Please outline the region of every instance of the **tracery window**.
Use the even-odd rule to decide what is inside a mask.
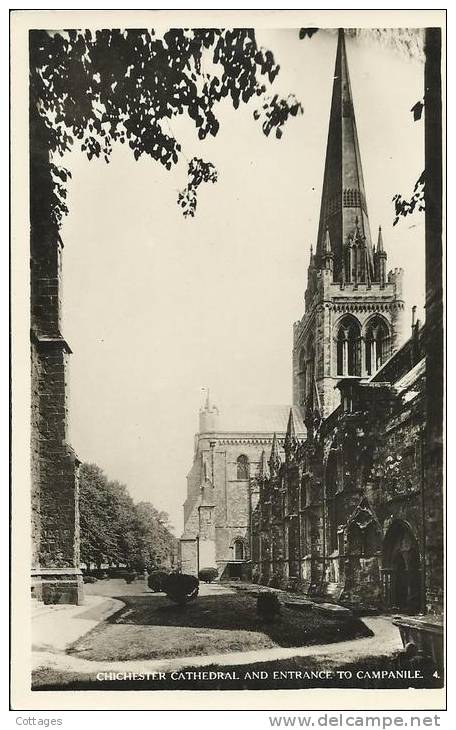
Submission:
[[[360,338],[360,327],[358,321],[352,316],[343,318],[338,328],[336,341],[337,345],[337,375],[344,376],[357,376],[361,375]]]
[[[365,344],[366,352],[365,350],[366,371],[368,375],[373,375],[387,359],[390,353],[390,338],[388,328],[384,320],[379,317],[374,317],[369,323],[366,332]]]

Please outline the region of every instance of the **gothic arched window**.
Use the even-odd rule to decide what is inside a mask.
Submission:
[[[245,480],[249,479],[249,458],[245,455],[240,455],[237,460],[237,480]]]
[[[366,370],[368,375],[373,375],[387,359],[390,353],[390,340],[388,328],[384,320],[379,317],[374,317],[369,323],[366,332],[365,344],[366,352]]]
[[[237,560],[244,560],[245,558],[245,550],[244,541],[241,539],[236,539],[234,543],[234,559]]]
[[[351,317],[344,317],[339,326],[336,339],[337,347],[337,375],[344,376],[357,376],[361,375],[360,341],[360,327],[358,322],[355,318]]]

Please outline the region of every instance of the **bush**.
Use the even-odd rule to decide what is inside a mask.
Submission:
[[[84,575],[83,578],[83,582],[86,584],[91,584],[97,582],[97,578],[95,576],[89,575]]]
[[[269,592],[260,593],[257,600],[257,613],[260,618],[267,622],[273,621],[280,615],[281,611],[280,601],[275,593]]]
[[[109,568],[108,571],[109,578],[114,579],[121,579],[125,578],[126,575],[130,573],[130,571],[126,568],[120,568],[112,567],[114,568]]]
[[[169,574],[165,571],[161,571],[157,570],[158,571],[152,571],[149,575],[147,581],[149,587],[151,591],[156,592],[161,592],[165,590],[163,584],[165,580]]]
[[[99,580],[102,579],[106,572],[102,569],[96,568],[92,568],[91,570],[87,569],[85,573],[85,575],[89,576],[94,577]]]
[[[276,573],[274,573],[270,578],[268,582],[268,585],[273,588],[279,588],[280,586],[280,576]]]
[[[210,567],[208,568],[204,568],[199,571],[198,576],[199,579],[207,583],[210,583],[215,580],[218,576],[218,572],[217,568]]]
[[[137,573],[135,572],[130,572],[125,575],[124,578],[127,584],[129,584],[133,582],[137,577]]]
[[[182,605],[196,598],[199,590],[199,582],[198,578],[192,575],[174,573],[176,574],[168,574],[163,580],[163,589],[169,598],[178,604]]]

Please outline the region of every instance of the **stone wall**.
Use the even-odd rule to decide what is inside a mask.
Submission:
[[[45,193],[51,189],[48,151],[41,141],[42,121],[31,104],[30,128],[31,152],[30,174],[31,195],[31,422],[32,580],[32,594],[48,603],[81,603],[83,596],[83,587],[79,556],[78,461],[67,440],[66,364],[70,349],[61,334],[60,325],[61,306],[60,291],[62,245],[50,208],[50,197]]]
[[[321,425],[315,437],[303,442],[293,440],[277,471],[262,483],[260,500],[252,520],[252,541],[258,545],[252,571],[263,583],[317,593],[349,604],[415,612],[442,610],[442,546],[443,512],[438,489],[433,497],[425,487],[426,445],[426,375],[422,331],[417,329],[413,337],[378,374],[372,383],[347,379],[339,382],[343,403]],[[301,539],[297,544],[293,529],[296,500],[300,502],[297,516]],[[293,581],[294,562],[300,557],[299,581]]]

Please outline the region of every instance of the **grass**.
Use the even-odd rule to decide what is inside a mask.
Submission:
[[[174,604],[165,596],[145,593],[134,595],[129,592],[125,595],[114,594],[127,605],[123,609],[76,642],[70,649],[68,653],[81,658],[99,661],[117,661],[141,659],[158,659],[254,650],[266,648],[303,646],[334,642],[373,635],[360,620],[321,615],[313,611],[302,612],[294,608],[283,607],[281,618],[272,623],[264,623],[256,614],[256,596],[239,592],[200,596],[194,601],[182,607]]]

